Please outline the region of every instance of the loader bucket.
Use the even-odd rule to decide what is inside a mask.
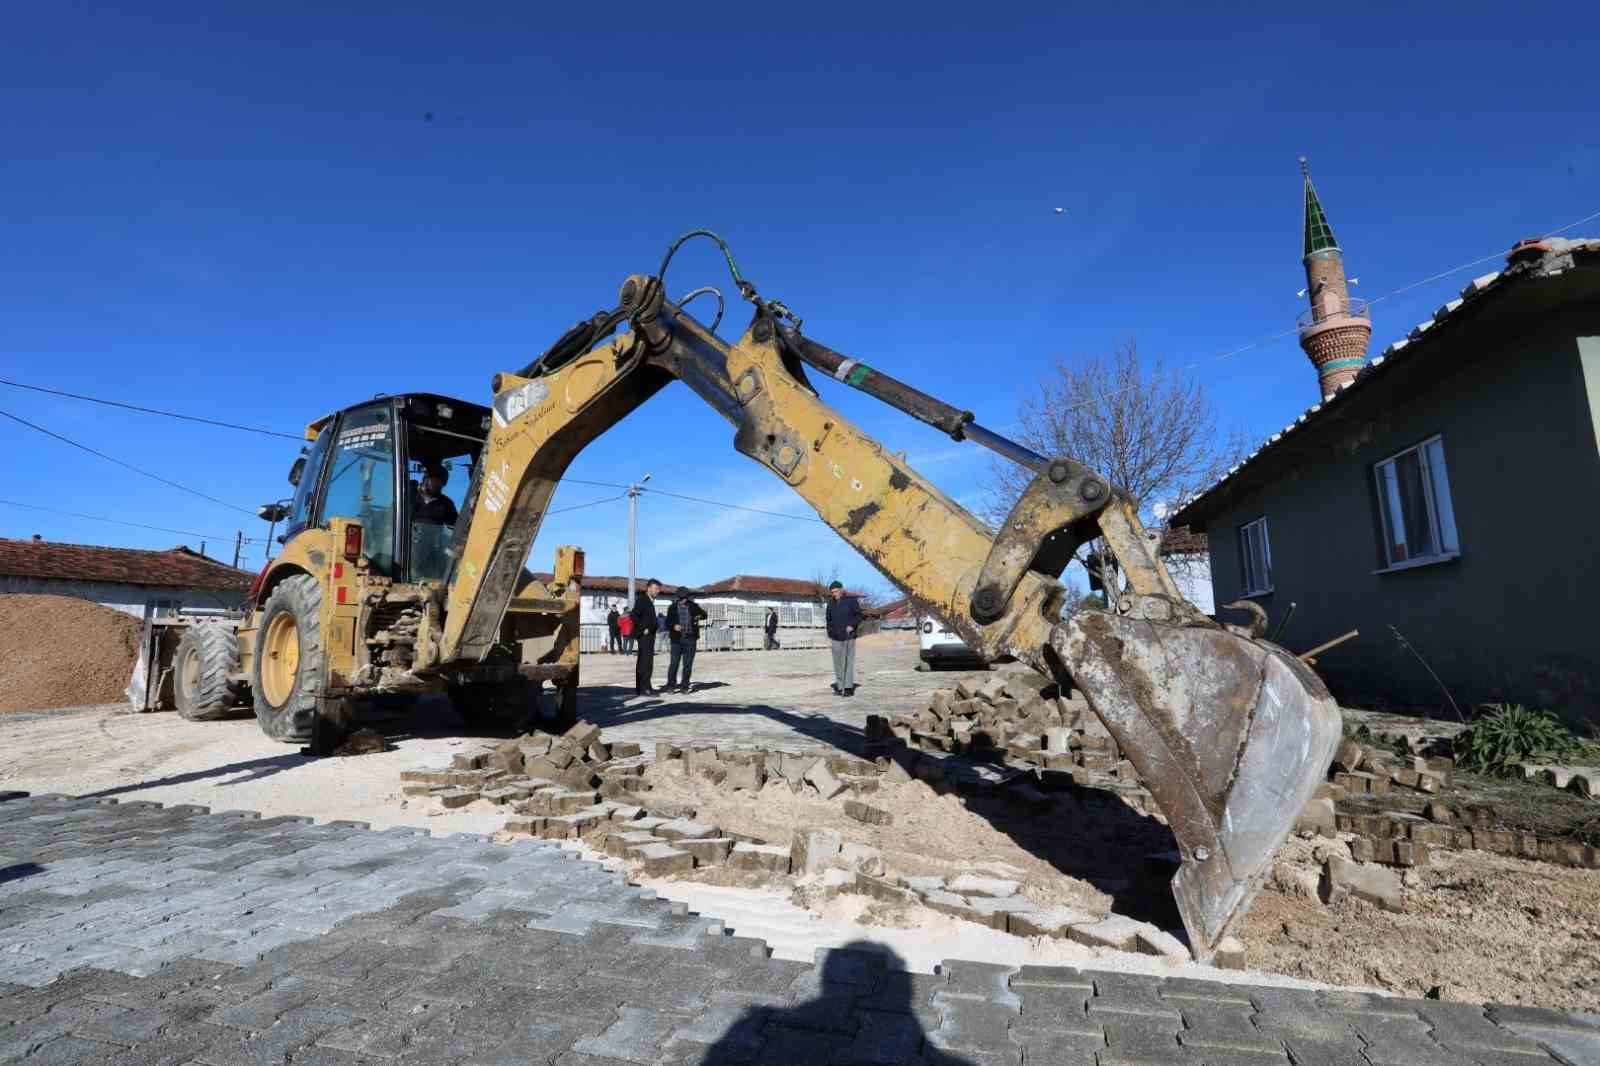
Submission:
[[[1173,830],[1184,862],[1171,883],[1197,961],[1209,961],[1218,943],[1245,914],[1284,839],[1325,776],[1341,733],[1341,713],[1321,681],[1309,667],[1278,646],[1210,626],[1166,624],[1083,609],[1056,630],[1051,641],[1078,687],[1134,765]]]

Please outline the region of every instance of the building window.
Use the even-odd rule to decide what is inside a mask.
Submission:
[[[1271,563],[1267,519],[1263,517],[1239,527],[1239,534],[1245,595],[1251,595],[1272,592]]]
[[[1388,568],[1453,558],[1460,553],[1441,437],[1436,436],[1377,464],[1374,469],[1382,526],[1384,566]]]

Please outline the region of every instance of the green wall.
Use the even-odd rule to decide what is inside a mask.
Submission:
[[[1323,656],[1317,667],[1343,704],[1450,711],[1438,686],[1389,629],[1394,625],[1430,663],[1468,714],[1476,703],[1503,700],[1557,709],[1574,721],[1600,722],[1600,451],[1595,430],[1600,398],[1600,306],[1576,310],[1532,307],[1519,314],[1479,315],[1397,360],[1336,402],[1323,419],[1291,435],[1250,467],[1246,490],[1232,494],[1205,523],[1212,551],[1212,580],[1218,605],[1239,598],[1243,588],[1237,528],[1264,514],[1268,517],[1274,592],[1257,598],[1276,624],[1293,600],[1299,605],[1281,641],[1298,652],[1354,628],[1361,636]],[[1435,434],[1442,434],[1461,550],[1455,561],[1382,574],[1372,464]],[[1308,399],[1316,380],[1307,368]]]

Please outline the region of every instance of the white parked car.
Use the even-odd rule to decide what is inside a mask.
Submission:
[[[920,659],[930,668],[945,666],[972,668],[985,665],[981,657],[964,643],[961,637],[947,628],[936,618],[925,616],[919,620]]]

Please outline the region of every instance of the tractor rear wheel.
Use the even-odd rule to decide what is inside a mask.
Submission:
[[[247,713],[242,705],[238,686],[229,682],[229,675],[238,669],[239,657],[237,633],[232,627],[216,624],[202,624],[188,627],[181,638],[173,662],[174,688],[176,709],[183,718],[192,721],[211,721],[239,717]]]
[[[288,576],[273,589],[266,602],[257,634],[252,673],[254,711],[263,732],[273,739],[290,743],[310,743],[317,712],[317,697],[324,685],[324,653],[319,624],[321,585],[307,573]]]

